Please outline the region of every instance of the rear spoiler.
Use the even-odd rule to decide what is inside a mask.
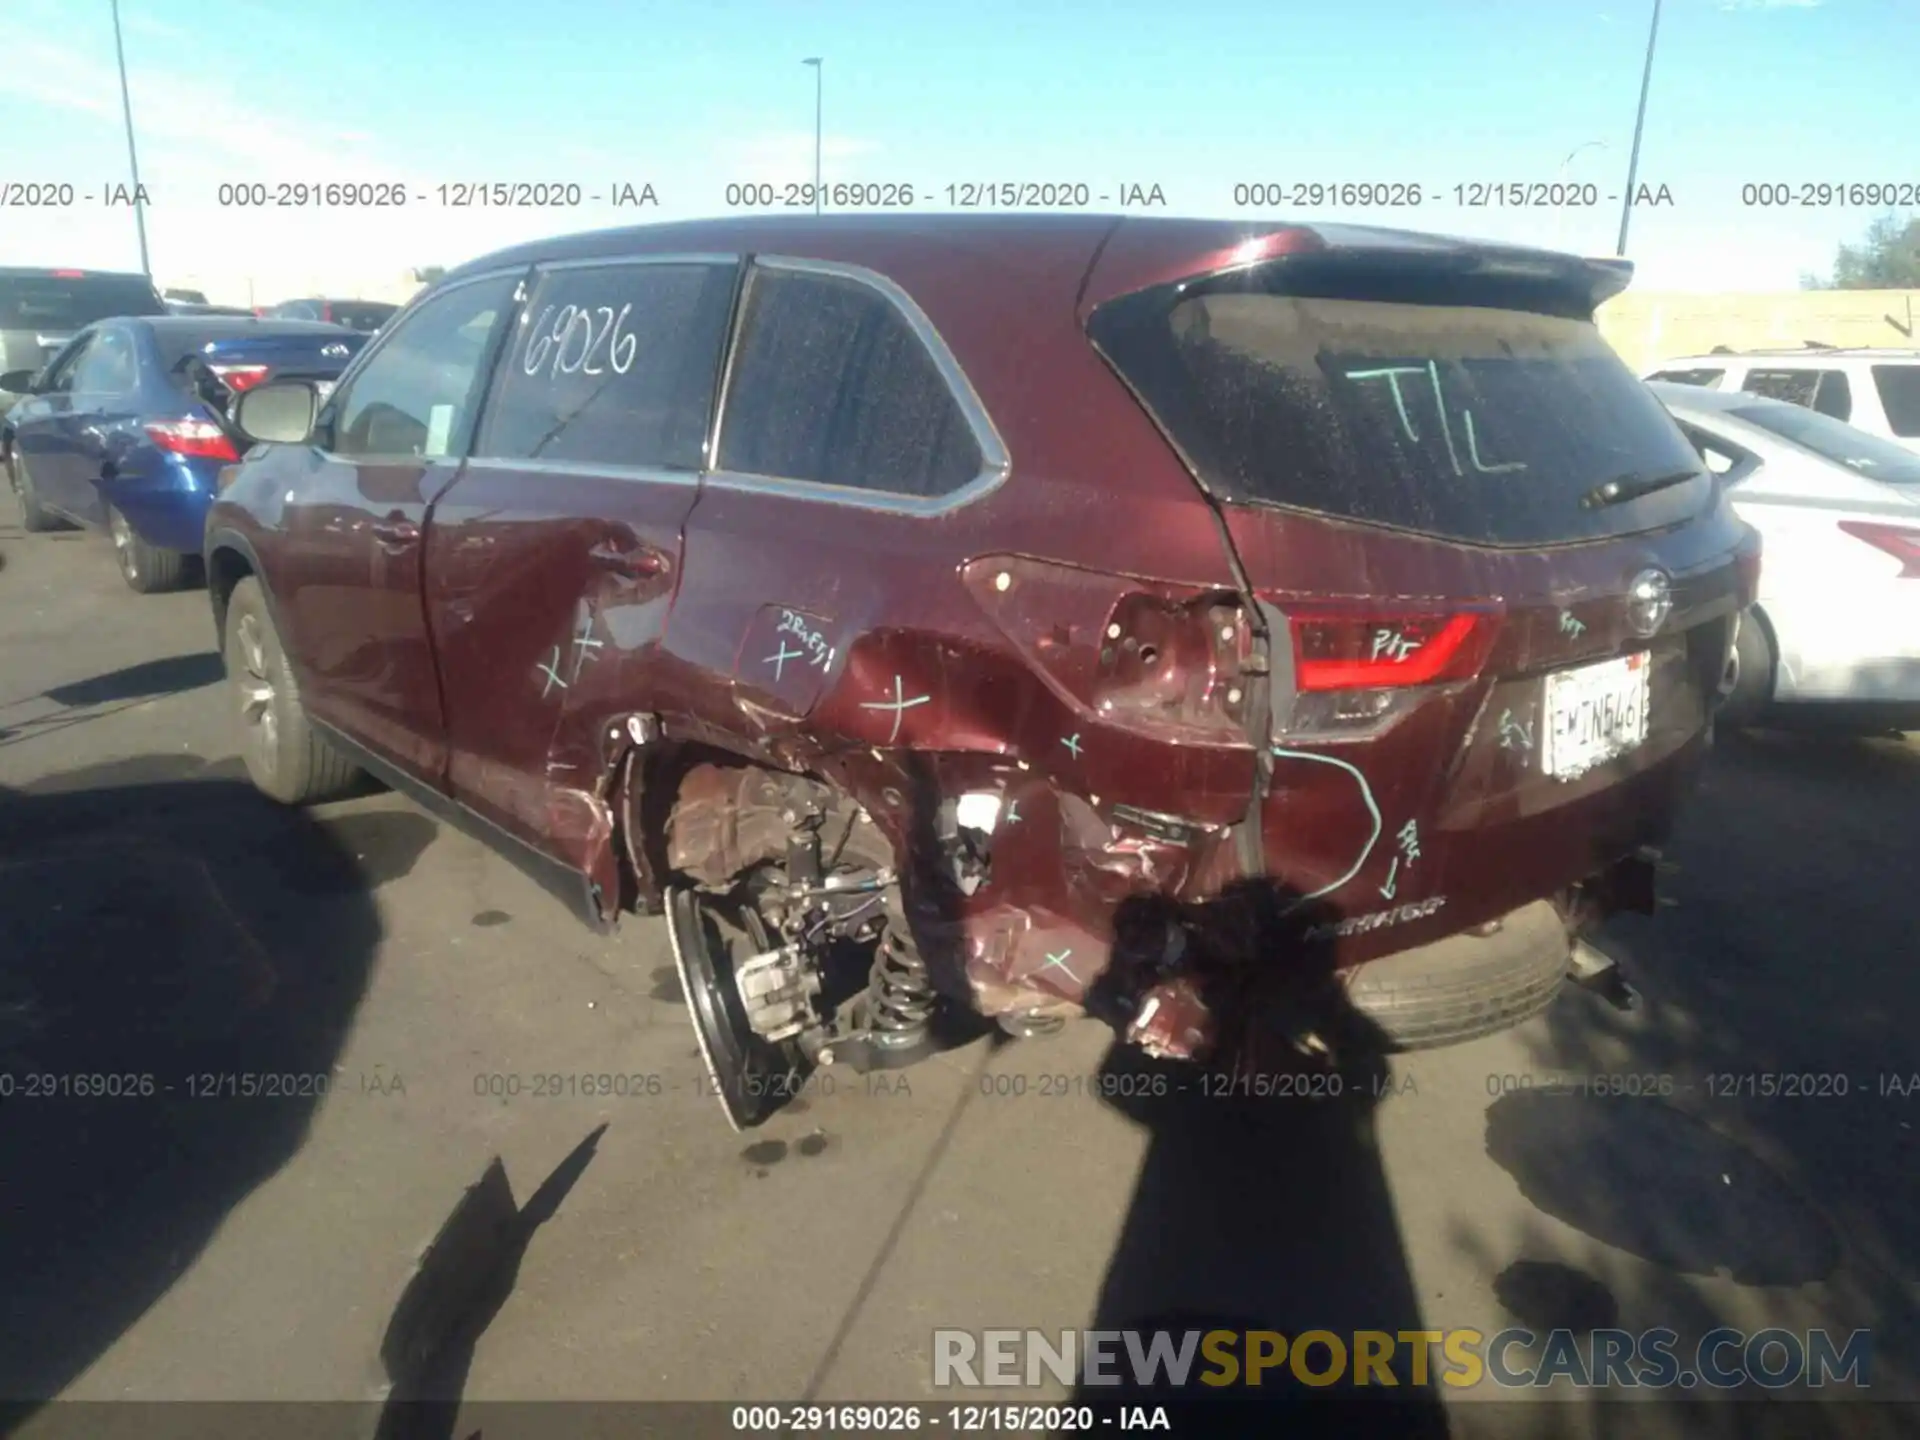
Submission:
[[[1256,286],[1280,294],[1342,298],[1363,294],[1371,298],[1422,303],[1452,303],[1524,310],[1590,320],[1601,305],[1627,289],[1633,276],[1633,263],[1619,259],[1591,259],[1552,251],[1463,245],[1427,249],[1370,247],[1299,248],[1239,270],[1194,277],[1189,293],[1245,286],[1254,268],[1267,271]]]
[[[1417,303],[1454,303],[1520,309],[1589,320],[1600,306],[1629,288],[1634,272],[1633,262],[1613,257],[1587,257],[1551,250],[1373,227],[1328,224],[1285,226],[1243,237],[1236,245],[1192,254],[1186,264],[1154,265],[1161,275],[1144,290],[1188,294],[1220,289],[1253,289],[1306,297],[1340,298],[1358,295]],[[1123,288],[1111,298],[1143,293],[1121,283]]]

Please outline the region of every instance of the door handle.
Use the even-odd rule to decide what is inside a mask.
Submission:
[[[610,540],[589,548],[588,559],[597,567],[632,578],[640,579],[660,576],[666,569],[666,557],[650,547],[623,548]]]
[[[412,544],[419,539],[420,532],[418,524],[398,516],[372,522],[368,528],[376,541],[384,546],[397,548]]]

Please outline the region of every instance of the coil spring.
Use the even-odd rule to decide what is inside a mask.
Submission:
[[[873,1028],[895,1034],[924,1029],[931,1019],[935,1006],[935,992],[930,982],[926,964],[906,941],[889,928],[882,933],[868,978]]]

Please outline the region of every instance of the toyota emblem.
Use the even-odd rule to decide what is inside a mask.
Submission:
[[[1642,638],[1654,636],[1662,627],[1672,612],[1673,600],[1669,576],[1659,569],[1646,569],[1634,576],[1627,593],[1627,621],[1634,633]]]

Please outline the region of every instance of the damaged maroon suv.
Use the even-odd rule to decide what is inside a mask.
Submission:
[[[664,912],[701,1047],[733,1124],[762,1121],[813,1066],[907,1064],[979,1016],[1028,1036],[1091,1012],[1156,1056],[1240,1064],[1257,1023],[1303,1050],[1439,1045],[1495,1030],[1542,1010],[1569,974],[1604,967],[1581,934],[1617,908],[1652,908],[1653,855],[1710,737],[1739,613],[1755,594],[1759,548],[1663,409],[1598,337],[1592,310],[1628,283],[1628,266],[1401,232],[1077,217],[887,217],[672,224],[525,244],[457,270],[405,309],[323,398],[299,383],[249,391],[237,418],[261,444],[229,474],[206,531],[211,595],[255,783],[280,802],[315,801],[370,771],[518,860],[602,930],[628,911]]]

